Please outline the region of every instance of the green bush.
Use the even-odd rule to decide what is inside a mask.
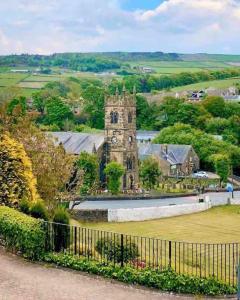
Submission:
[[[190,294],[215,296],[218,295],[227,295],[236,293],[236,289],[213,278],[202,278],[195,276],[179,274],[170,269],[162,270],[152,270],[148,268],[142,269],[137,269],[130,267],[124,267],[122,268],[118,265],[109,264],[91,261],[84,259],[79,259],[79,257],[61,254],[50,253],[44,256],[44,261],[54,263],[60,266],[71,268],[75,270],[82,271],[114,279],[131,284],[141,284],[139,285],[155,288],[164,291],[170,292]]]
[[[139,253],[137,245],[135,243],[127,241],[123,244],[123,248],[121,252],[121,242],[119,238],[118,238],[114,240],[107,238],[103,238],[99,240],[98,240],[95,248],[98,253],[108,260],[116,262],[125,262],[131,261],[135,259],[139,256]]]
[[[53,219],[54,225],[53,223],[54,239],[54,248],[57,253],[63,249],[67,249],[69,245],[70,241],[70,227],[69,229],[70,218],[68,213],[64,208],[60,207],[55,210],[55,211]]]
[[[4,243],[6,247],[13,250],[17,252],[20,251],[24,257],[31,259],[39,259],[44,252],[45,242],[45,233],[40,220],[37,220],[18,211],[8,207],[4,206],[0,206],[0,238],[3,239]]]
[[[30,202],[26,199],[22,199],[19,203],[19,208],[22,213],[26,214],[30,214],[31,206]]]
[[[42,201],[38,201],[34,203],[33,203],[30,210],[31,216],[38,219],[42,219],[46,221],[48,220],[48,213],[46,208],[43,202]]]

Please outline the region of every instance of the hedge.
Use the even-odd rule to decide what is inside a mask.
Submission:
[[[214,296],[219,295],[228,295],[236,293],[236,289],[213,278],[202,278],[188,275],[178,274],[171,269],[161,270],[155,270],[147,268],[137,269],[126,266],[122,268],[118,265],[102,263],[80,258],[75,256],[64,254],[48,253],[42,258],[45,262],[57,264],[58,266],[67,267],[75,270],[87,272],[93,274],[104,276],[104,277],[113,279],[130,284],[138,284],[144,286],[158,289],[162,291],[189,294]]]
[[[23,256],[29,259],[39,259],[43,255],[45,247],[45,234],[42,223],[40,220],[35,219],[20,212],[14,209],[4,206],[0,206],[0,239],[2,239],[6,248],[11,248],[16,252],[20,251]]]

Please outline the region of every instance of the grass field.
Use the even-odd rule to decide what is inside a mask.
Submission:
[[[163,219],[140,222],[110,223],[80,223],[76,221],[72,221],[73,224],[100,230],[122,233],[141,236],[152,237],[169,240],[210,243],[240,242],[240,206],[223,206],[219,207],[213,208],[205,212],[189,215]]]
[[[240,77],[236,78],[232,78],[223,80],[217,80],[202,82],[188,85],[177,87],[172,89],[172,91],[177,92],[181,91],[194,90],[205,89],[210,87],[217,88],[227,88],[234,85],[238,83],[240,84]]]
[[[139,61],[137,62],[127,62],[129,63],[131,67],[137,66],[146,67],[150,67],[154,69],[157,74],[171,74],[185,72],[195,72],[205,70],[212,70],[226,68],[230,67],[233,68],[233,66],[223,61],[224,62],[218,61]]]

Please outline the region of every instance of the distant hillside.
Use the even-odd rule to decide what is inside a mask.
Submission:
[[[217,54],[212,54],[201,53],[197,54],[178,54],[180,60],[187,61],[210,61],[227,62],[239,62],[240,64],[240,55],[235,55]]]

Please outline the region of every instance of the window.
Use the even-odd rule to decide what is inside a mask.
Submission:
[[[111,112],[110,115],[112,125],[113,124],[117,124],[118,122],[119,116],[118,112]]]
[[[128,114],[128,123],[132,123],[132,113],[130,111]]]
[[[131,158],[128,157],[127,160],[127,170],[132,170],[133,168],[133,163],[131,159]]]
[[[129,136],[128,140],[130,144],[133,142],[133,137],[131,136]]]

